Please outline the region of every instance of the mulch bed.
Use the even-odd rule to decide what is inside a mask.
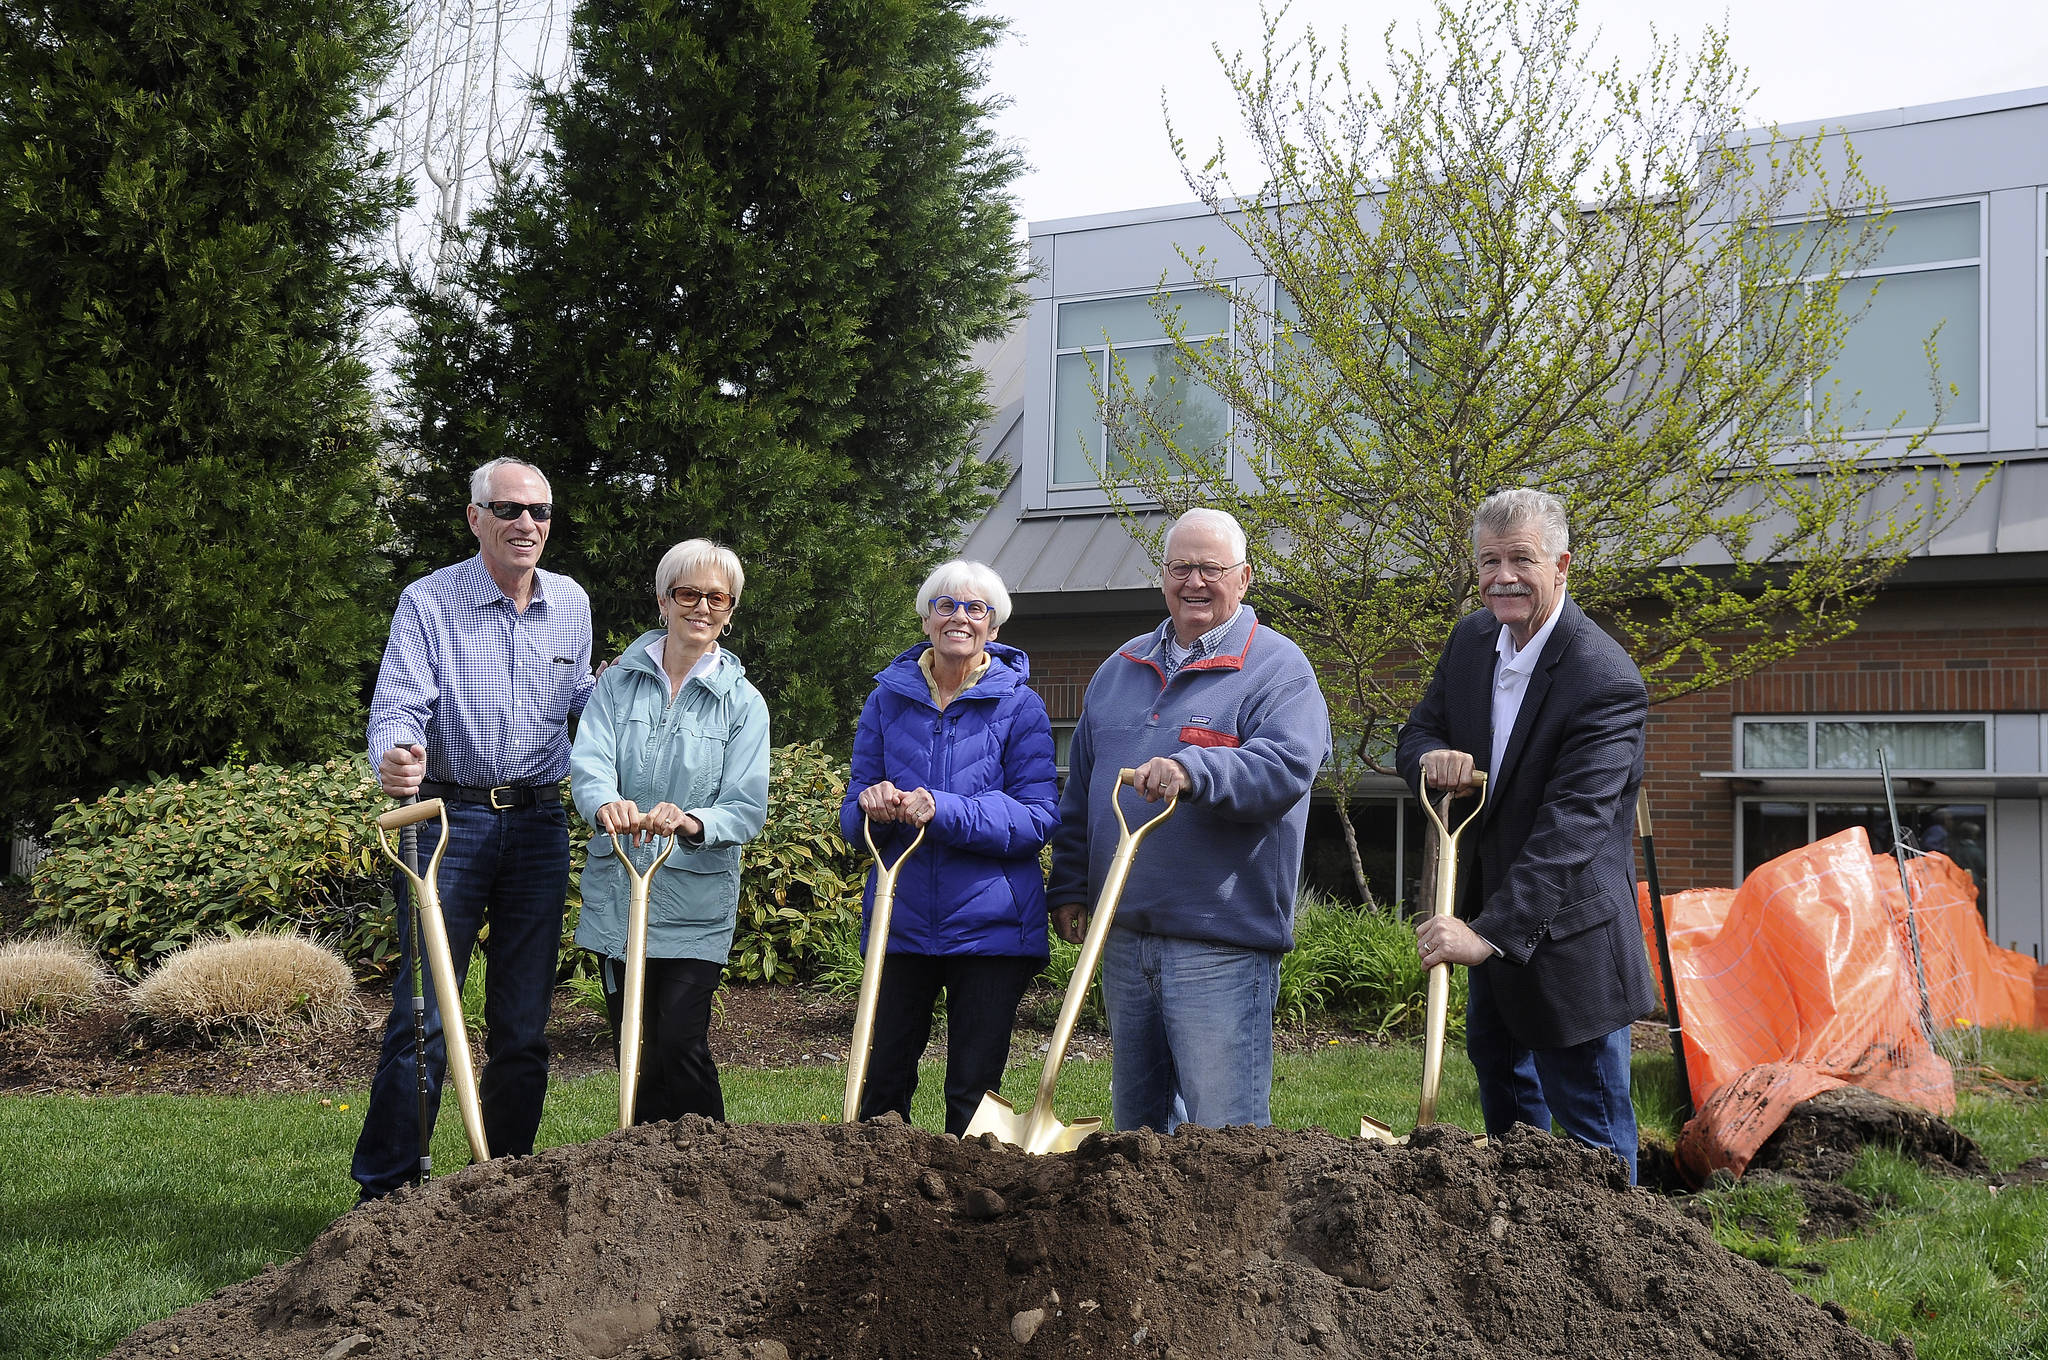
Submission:
[[[293,1029],[212,1039],[163,1033],[130,1015],[116,1002],[40,1024],[0,1028],[0,1094],[205,1094],[348,1090],[367,1086],[373,1072],[389,994],[382,986],[363,989],[351,1020],[320,1032]],[[854,1002],[808,986],[728,986],[719,992],[711,1029],[712,1054],[722,1067],[772,1068],[844,1062],[853,1027]],[[572,1079],[615,1066],[606,1022],[564,990],[557,992],[549,1029],[555,1076]],[[1360,1028],[1339,1017],[1326,1017],[1310,1027],[1278,1029],[1275,1043],[1283,1052],[1370,1041]],[[1110,1056],[1108,1036],[1099,1030],[1078,1027],[1069,1046],[1070,1057],[1102,1062]],[[1049,1032],[1020,1022],[1014,1046],[1018,1055],[1045,1050]],[[1032,993],[1020,1010],[1026,1016],[1056,1011],[1057,997]],[[931,1055],[943,1055],[944,1027],[936,1026]]]

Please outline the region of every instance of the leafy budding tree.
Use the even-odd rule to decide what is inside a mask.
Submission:
[[[1187,264],[1237,312],[1231,339],[1194,342],[1156,299],[1177,351],[1177,372],[1140,387],[1115,359],[1099,374],[1124,506],[1215,504],[1238,515],[1256,548],[1260,599],[1319,667],[1341,738],[1334,784],[1388,766],[1391,743],[1456,621],[1479,605],[1470,536],[1472,509],[1492,490],[1534,485],[1563,497],[1572,529],[1570,589],[1635,655],[1658,700],[1714,686],[1852,630],[1856,610],[1962,498],[1916,433],[1877,441],[1848,439],[1860,395],[1838,396],[1827,371],[1868,300],[1840,280],[1876,257],[1886,234],[1886,201],[1842,138],[1745,134],[1739,104],[1746,78],[1713,28],[1692,53],[1660,43],[1640,76],[1597,64],[1578,34],[1575,0],[1438,0],[1434,40],[1403,47],[1389,29],[1384,88],[1356,89],[1346,48],[1283,42],[1270,15],[1260,58],[1223,60],[1263,176],[1255,191],[1236,197],[1221,149],[1199,168],[1175,137],[1187,180],[1275,284],[1270,296],[1221,277],[1207,255],[1184,251]],[[1227,405],[1246,474],[1236,476],[1201,411]]]
[[[1020,163],[988,130],[979,67],[1000,26],[951,0],[584,0],[572,18],[570,79],[539,99],[548,148],[474,219],[456,286],[411,290],[415,329],[404,350],[407,456],[396,514],[413,570],[426,570],[474,548],[460,517],[470,469],[501,453],[531,460],[549,475],[558,512],[545,560],[591,592],[599,635],[616,647],[656,621],[651,571],[672,542],[703,535],[731,545],[748,570],[731,642],[770,701],[779,740],[845,737],[878,663],[910,633],[914,584],[988,502],[999,472],[973,456],[971,430],[987,411],[967,347],[1002,331],[1022,306],[1008,186]]]
[[[230,757],[279,761],[330,752],[356,728],[364,680],[379,651],[386,584],[376,528],[376,438],[356,335],[378,272],[364,252],[398,202],[401,187],[366,146],[372,117],[365,99],[395,39],[389,13],[378,0],[47,0],[9,5],[0,34],[0,695],[0,822],[46,828],[58,805],[155,772],[185,771]]]

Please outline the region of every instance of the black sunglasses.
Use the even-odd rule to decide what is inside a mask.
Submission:
[[[507,521],[516,520],[523,513],[529,514],[536,523],[548,522],[552,516],[552,506],[547,503],[524,503],[506,500],[476,503],[478,508],[486,509],[497,519]]]

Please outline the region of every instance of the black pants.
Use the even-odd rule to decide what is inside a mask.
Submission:
[[[722,964],[697,959],[648,958],[646,967],[640,1074],[634,1108],[635,1125],[675,1119],[685,1114],[697,1114],[721,1121],[726,1118],[719,1078],[708,1044],[708,1029],[713,999],[722,971]],[[607,957],[601,961],[601,975],[616,1058],[619,1052],[623,1010],[624,960]]]
[[[930,1040],[934,1002],[942,987],[947,997],[946,1131],[962,1135],[987,1092],[998,1090],[1008,1057],[1017,1004],[1045,961],[1034,957],[957,955],[937,956],[890,952],[885,959],[872,1036],[872,1050],[859,1112],[863,1120],[893,1109],[907,1120],[917,1082],[917,1063]]]

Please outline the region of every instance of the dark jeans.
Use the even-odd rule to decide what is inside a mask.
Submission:
[[[1533,1049],[1517,1046],[1492,999],[1487,969],[1510,965],[1495,963],[1471,969],[1466,1048],[1478,1076],[1479,1093],[1487,1134],[1498,1137],[1519,1121],[1550,1133],[1553,1119],[1565,1134],[1586,1145],[1611,1150],[1623,1159],[1631,1185],[1637,1181],[1638,1131],[1630,1094],[1630,1030],[1627,1025],[1605,1036],[1563,1048]]]
[[[683,958],[648,958],[642,1014],[640,1073],[634,1107],[634,1125],[672,1120],[688,1113],[723,1121],[725,1116],[719,1075],[708,1044],[708,1024],[723,965],[703,960]],[[615,1056],[619,1056],[624,999],[624,960],[605,958],[599,963]]]
[[[485,1135],[494,1156],[531,1154],[542,1110],[550,1064],[546,1029],[556,974],[569,866],[566,814],[559,801],[551,797],[530,808],[497,813],[478,805],[448,802],[449,846],[435,879],[456,977],[463,978],[480,930],[487,924],[484,1016],[489,1039],[479,1087]],[[410,1181],[418,1164],[419,1136],[411,1007],[411,931],[404,928],[405,946],[393,987],[394,999],[351,1172],[366,1198],[383,1195]],[[446,1056],[438,999],[429,973],[426,977],[426,1069],[429,1091],[429,1138],[439,1106]],[[419,865],[423,875],[439,839],[439,822],[419,823]],[[401,928],[408,921],[409,893],[403,875],[394,873]]]
[[[872,1034],[872,1050],[859,1111],[862,1120],[893,1109],[907,1121],[917,1083],[917,1062],[929,1043],[935,999],[943,987],[947,997],[946,1131],[963,1135],[986,1093],[1000,1089],[1018,1002],[1045,962],[1035,957],[956,955],[935,956],[891,952],[886,955]]]

